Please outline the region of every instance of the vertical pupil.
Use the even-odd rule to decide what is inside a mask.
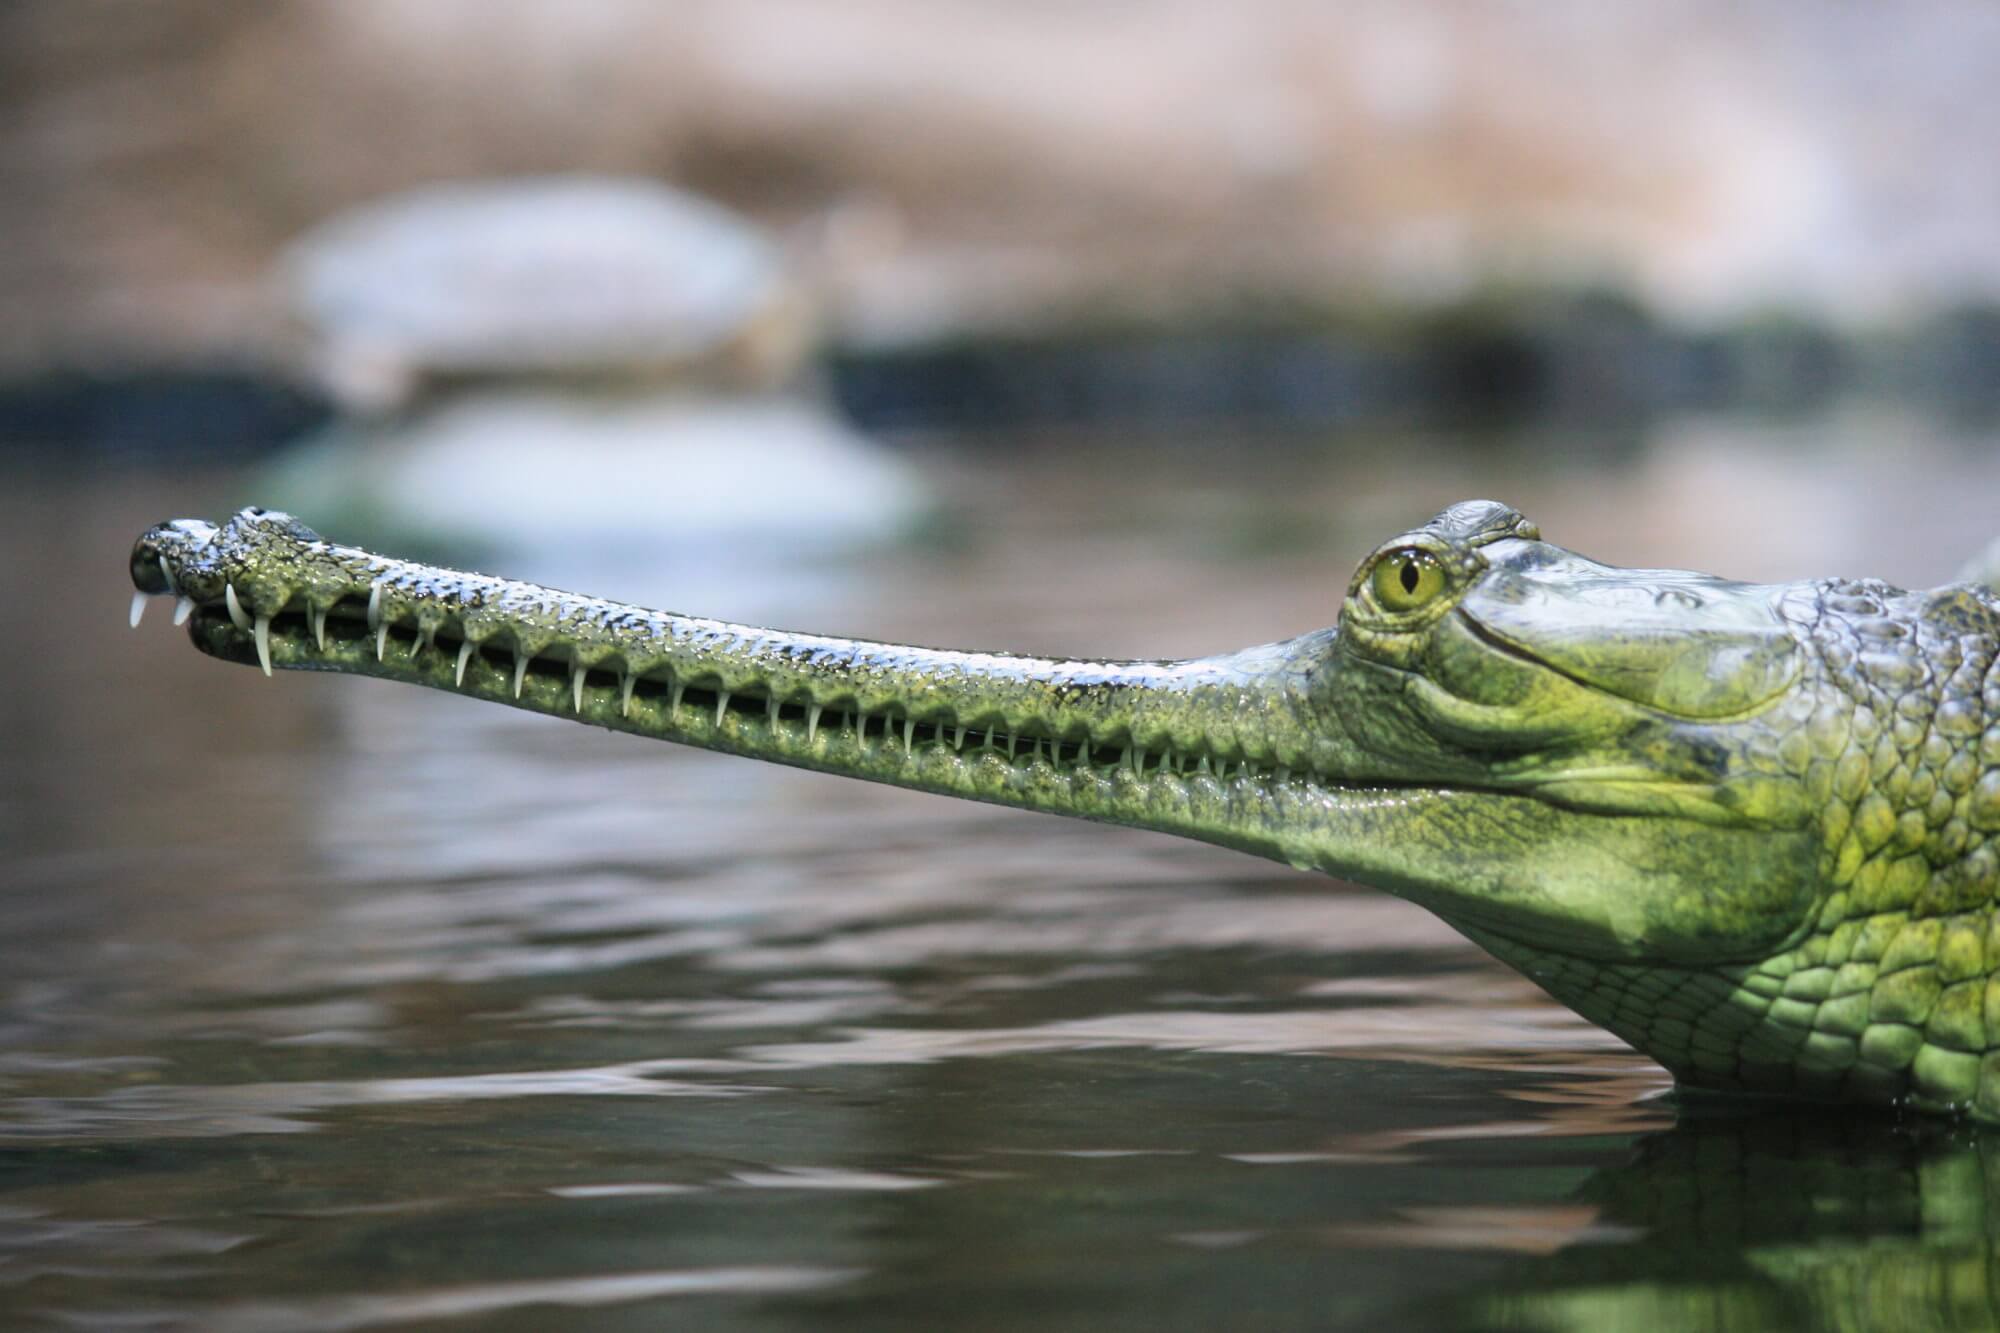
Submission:
[[[1406,594],[1414,594],[1420,581],[1420,574],[1414,561],[1406,560],[1401,565],[1399,578],[1402,587]]]

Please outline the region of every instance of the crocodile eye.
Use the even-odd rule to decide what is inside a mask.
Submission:
[[[1404,548],[1388,552],[1378,561],[1371,576],[1371,590],[1376,601],[1383,609],[1393,613],[1409,612],[1428,604],[1444,591],[1446,580],[1443,568],[1431,553],[1415,548]]]

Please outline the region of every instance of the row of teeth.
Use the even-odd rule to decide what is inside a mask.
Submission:
[[[1125,768],[1137,775],[1148,773],[1206,774],[1222,780],[1255,774],[1284,784],[1293,776],[1289,768],[1238,763],[1212,762],[1208,755],[1163,750],[1156,761],[1147,747],[1126,745],[1114,764],[1091,764],[1087,757],[1097,746],[1001,732],[989,725],[980,734],[962,725],[918,721],[905,714],[900,733],[906,754],[914,754],[919,729],[927,729],[934,744],[949,735],[954,753],[963,751],[969,736],[979,736],[979,747],[1005,753],[1010,762],[1020,756],[1022,742],[1030,743],[1028,758],[1042,758],[1046,746],[1049,762],[1060,763],[1064,749],[1071,750],[1071,762],[1094,768]],[[231,584],[225,584],[224,604],[233,625],[252,634],[261,668],[268,678],[273,674],[269,637],[271,616],[248,614]],[[378,662],[384,659],[392,628],[381,612],[380,584],[371,589],[367,615]],[[867,712],[841,711],[839,728],[854,733],[857,743],[864,742],[873,719]],[[618,672],[621,716],[629,717],[640,676],[628,670]],[[574,661],[569,668],[573,710],[581,715],[588,667]],[[533,656],[514,650],[511,692],[519,700]],[[462,688],[467,667],[480,646],[464,639],[457,650],[453,682]],[[309,609],[309,625],[321,653],[326,650],[328,608]],[[808,746],[816,739],[825,710],[821,704],[803,704]],[[172,623],[182,625],[197,607],[196,601],[175,591],[170,573],[167,587],[177,599]],[[737,692],[716,689],[713,724],[720,727]],[[677,679],[667,686],[669,712],[681,713],[687,684]],[[434,645],[434,629],[416,631],[409,652],[412,657]],[[140,624],[149,594],[135,591],[128,621],[134,629]],[[776,695],[766,695],[766,716],[775,729],[785,704]],[[896,736],[893,716],[883,715],[883,733],[888,739]]]

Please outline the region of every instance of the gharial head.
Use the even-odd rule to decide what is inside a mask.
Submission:
[[[150,529],[133,551],[139,593],[176,593],[198,647],[225,660],[393,677],[689,744],[958,796],[1159,829],[1374,883],[1419,901],[1476,935],[1579,958],[1699,965],[1765,957],[1803,930],[1822,889],[1820,819],[1802,768],[1777,754],[1786,733],[1808,729],[1821,700],[1804,588],[1747,585],[1687,572],[1609,568],[1547,543],[1519,512],[1476,500],[1386,542],[1359,566],[1336,627],[1233,654],[1174,662],[1097,662],[911,648],[700,620],[395,560],[329,543],[286,515],[248,509],[220,528],[187,520]]]
[[[1817,811],[1803,773],[1789,771],[1774,748],[1820,702],[1810,635],[1814,601],[1802,589],[1741,583],[1686,571],[1610,568],[1543,541],[1536,526],[1507,506],[1481,500],[1452,506],[1421,527],[1382,544],[1357,568],[1323,664],[1309,687],[1322,735],[1322,765],[1347,789],[1380,782],[1380,795],[1343,797],[1312,863],[1404,893],[1470,930],[1569,956],[1698,965],[1762,958],[1802,931],[1821,890]]]

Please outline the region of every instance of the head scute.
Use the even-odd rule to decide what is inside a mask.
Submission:
[[[1452,505],[1423,526],[1382,545],[1358,568],[1348,590],[1351,600],[1365,587],[1372,589],[1375,608],[1393,615],[1412,616],[1428,612],[1433,616],[1447,605],[1447,594],[1466,586],[1487,568],[1487,559],[1478,548],[1510,538],[1540,541],[1539,529],[1514,508],[1491,500],[1472,500]]]
[[[1491,500],[1471,500],[1457,503],[1442,511],[1423,528],[1452,545],[1474,547],[1512,538],[1534,541],[1542,540],[1539,527],[1513,507]]]

